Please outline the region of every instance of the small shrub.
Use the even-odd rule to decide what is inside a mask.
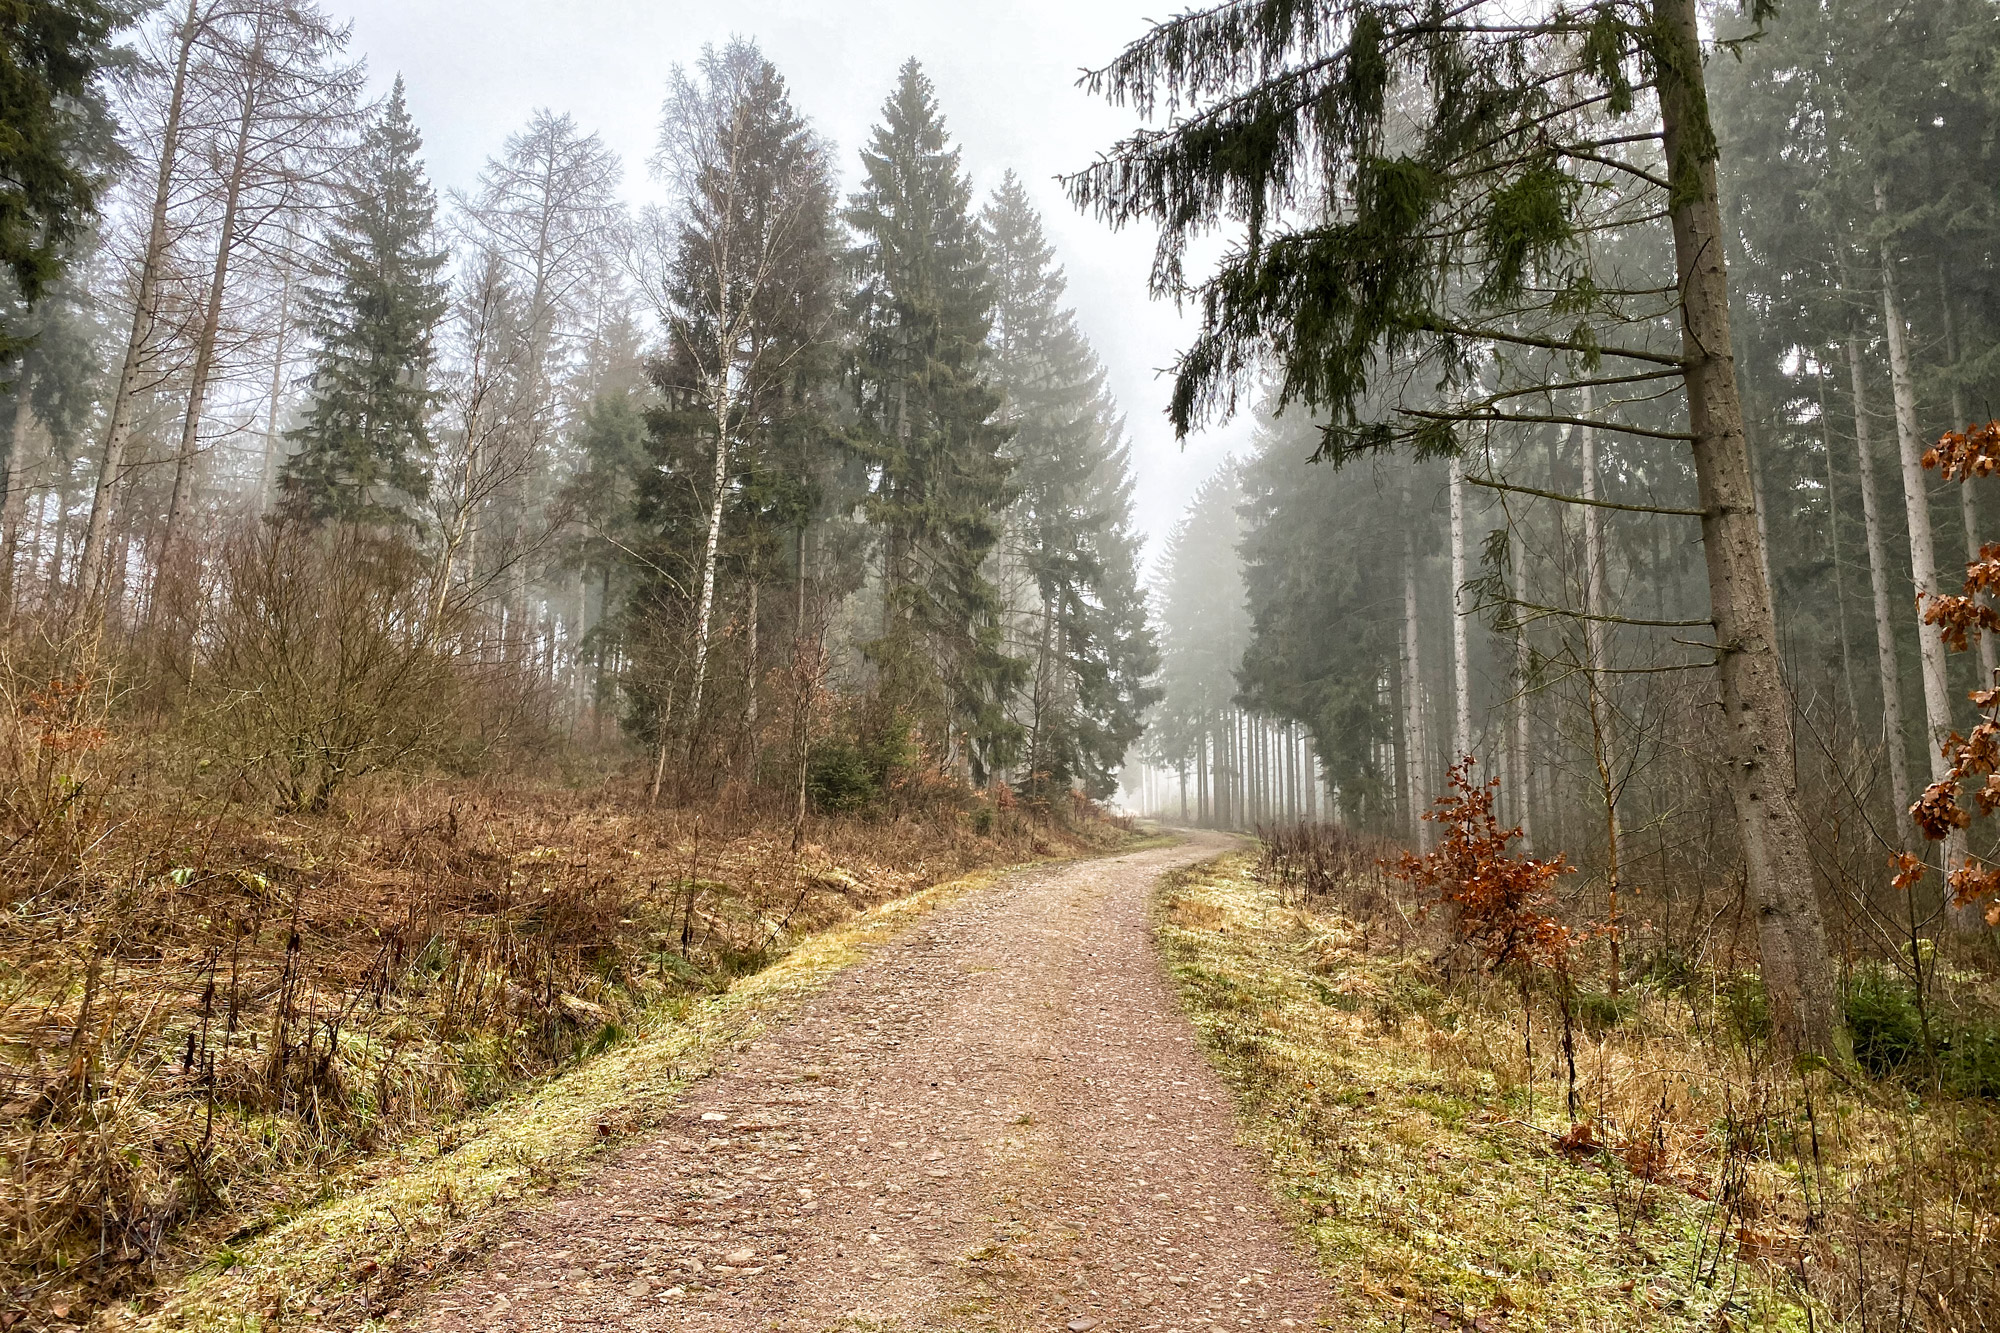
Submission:
[[[1761,976],[1746,973],[1731,980],[1720,990],[1721,1011],[1738,1042],[1746,1047],[1763,1043],[1769,1039],[1772,1030],[1768,999]]]
[[[1575,1017],[1583,1029],[1593,1035],[1600,1035],[1621,1026],[1635,1011],[1635,1004],[1630,994],[1612,995],[1603,991],[1586,990],[1579,988],[1572,1000]]]
[[[1890,1077],[1914,1065],[1928,1063],[1929,1053],[1922,1018],[1913,989],[1881,967],[1865,967],[1856,972],[1847,989],[1845,1009],[1857,1064],[1877,1078]]]
[[[1927,1019],[1910,982],[1879,964],[1858,970],[1847,987],[1845,1010],[1858,1065],[1877,1078],[1915,1078],[1950,1096],[2000,1098],[2000,1031],[1990,1022],[1933,1011]]]
[[[823,741],[812,749],[807,760],[807,791],[815,809],[823,813],[848,814],[860,812],[872,804],[880,792],[880,785],[860,747],[847,737],[837,736]]]

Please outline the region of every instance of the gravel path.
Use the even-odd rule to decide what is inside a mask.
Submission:
[[[1236,1146],[1232,1106],[1177,1008],[1151,939],[1146,903],[1161,872],[1223,850],[1222,839],[1203,835],[1177,846],[1019,873],[919,922],[697,1088],[672,1128],[614,1157],[584,1188],[522,1216],[515,1234],[484,1265],[409,1312],[421,1329],[801,1330],[1171,1330],[1318,1327],[1332,1306],[1330,1289],[1287,1235],[1252,1154]]]

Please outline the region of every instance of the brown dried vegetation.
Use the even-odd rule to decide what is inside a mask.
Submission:
[[[813,818],[795,851],[791,820],[739,787],[687,809],[648,810],[643,774],[580,786],[499,778],[360,778],[321,811],[272,815],[270,796],[244,801],[239,778],[166,753],[157,727],[121,725],[112,687],[89,672],[35,684],[20,672],[0,671],[0,1133],[0,1327],[82,1317],[111,1297],[135,1297],[195,1256],[227,1266],[232,1246],[334,1192],[370,1153],[423,1134],[449,1137],[459,1116],[622,1040],[643,1011],[686,1004],[781,955],[799,938],[877,903],[977,867],[1070,849],[1122,833],[1102,823],[1080,833],[1006,812],[974,822],[971,798],[871,821]]]
[[[1467,915],[1469,889],[1450,867],[1453,827],[1475,842],[1485,825],[1468,783],[1437,807],[1448,819],[1441,853],[1395,874],[1396,850],[1383,844],[1372,864],[1351,850],[1349,833],[1295,827],[1257,861],[1235,856],[1185,877],[1165,894],[1162,937],[1191,1011],[1218,1062],[1243,1091],[1306,1232],[1371,1327],[1564,1328],[1976,1329],[2000,1325],[2000,1189],[1991,1168],[2000,1140],[1993,1103],[1894,1066],[1884,1049],[1905,990],[1884,963],[1854,959],[1847,1011],[1860,1043],[1860,1068],[1794,1067],[1773,1058],[1759,985],[1722,934],[1666,931],[1645,911],[1625,917],[1630,968],[1619,993],[1589,988],[1605,953],[1602,922],[1575,904],[1534,894],[1514,905],[1566,939],[1560,958],[1500,965],[1488,938],[1491,913]],[[1932,960],[1959,991],[1983,985],[1967,959]],[[1318,860],[1352,867],[1302,893],[1297,866]],[[1470,863],[1475,880],[1513,861],[1503,845]],[[1930,1020],[1943,1033],[1948,1007],[1934,990]]]

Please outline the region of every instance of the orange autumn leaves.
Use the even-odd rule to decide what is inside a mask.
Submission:
[[[1441,827],[1439,846],[1423,856],[1405,852],[1392,871],[1399,878],[1456,909],[1454,928],[1460,940],[1478,950],[1489,966],[1565,967],[1578,936],[1550,915],[1550,890],[1557,879],[1574,870],[1561,854],[1547,861],[1511,855],[1507,845],[1522,834],[1520,828],[1504,828],[1492,810],[1498,778],[1475,786],[1469,774],[1474,761],[1468,756],[1452,766],[1448,776],[1448,793],[1438,798],[1422,818]]]
[[[1911,806],[1910,815],[1928,840],[1941,842],[1955,830],[1969,828],[1975,815],[1986,818],[2000,808],[2000,683],[1990,681],[1970,695],[1980,718],[1968,736],[1954,732],[1941,748],[1951,767]],[[1923,622],[1936,626],[1945,645],[1953,651],[1966,651],[1978,635],[2000,633],[2000,614],[1984,599],[2000,592],[2000,543],[1983,543],[1977,560],[1969,562],[1961,594],[1924,598]],[[1950,481],[1964,482],[2000,472],[2000,420],[1945,434],[1922,458],[1923,466]],[[1982,905],[1988,924],[2000,924],[2000,867],[1969,851],[1959,866],[1948,868],[1947,881],[1956,906]],[[1906,851],[1893,858],[1895,887],[1907,889],[1921,880],[1926,870],[1921,859]]]

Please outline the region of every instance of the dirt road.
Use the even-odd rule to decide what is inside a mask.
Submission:
[[[1331,1307],[1331,1292],[1287,1235],[1251,1154],[1237,1146],[1231,1105],[1176,1007],[1149,933],[1146,903],[1160,873],[1221,850],[1221,839],[1199,838],[1179,846],[1019,873],[921,921],[699,1087],[670,1131],[620,1153],[583,1189],[530,1213],[487,1264],[408,1312],[423,1329],[834,1330],[1170,1330],[1314,1327]]]

